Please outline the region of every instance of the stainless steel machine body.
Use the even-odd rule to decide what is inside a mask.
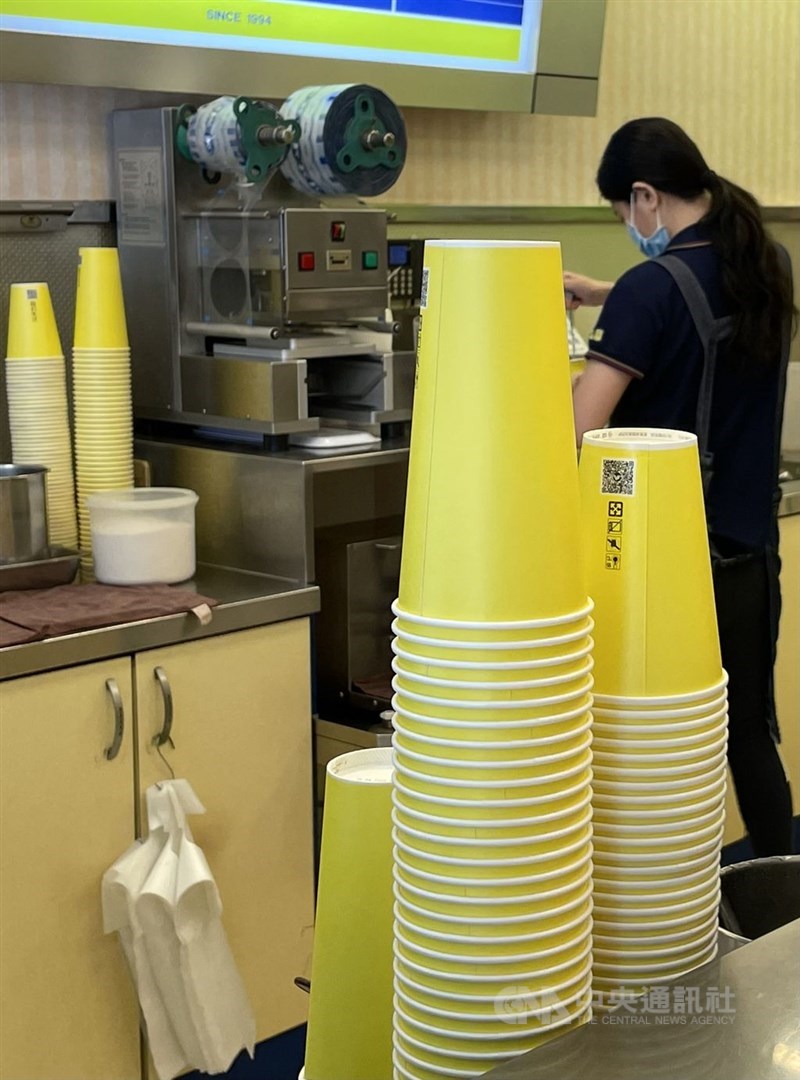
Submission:
[[[325,207],[292,189],[278,172],[262,187],[244,183],[230,176],[209,172],[180,154],[175,143],[180,110],[164,108],[121,111],[113,115],[114,164],[117,189],[118,242],[132,349],[134,410],[137,418],[280,435],[317,429],[321,415],[368,427],[410,419],[414,363],[412,352],[394,352],[387,314],[386,214],[351,204]]]

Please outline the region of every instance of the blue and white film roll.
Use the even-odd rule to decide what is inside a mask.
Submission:
[[[301,137],[291,147],[281,167],[284,177],[299,191],[315,196],[352,194],[363,195],[378,195],[389,189],[399,177],[406,155],[406,134],[402,116],[393,101],[379,89],[361,84],[306,87],[294,92],[280,108],[281,116],[287,120],[296,119],[301,126]],[[391,161],[376,154],[374,163],[364,162],[349,170],[342,168],[336,158],[352,138],[351,125],[355,117],[356,103],[366,96],[371,103],[378,128],[393,135]]]

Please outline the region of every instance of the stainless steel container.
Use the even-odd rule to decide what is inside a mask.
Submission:
[[[0,563],[25,562],[47,557],[48,551],[46,488],[46,468],[38,465],[21,465],[1,464],[0,469]]]

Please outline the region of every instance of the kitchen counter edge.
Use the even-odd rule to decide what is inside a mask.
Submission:
[[[191,613],[163,616],[122,624],[117,624],[0,649],[0,681],[190,641],[307,616],[320,610],[320,592],[317,586],[296,584],[267,575],[224,568],[200,565],[192,581],[179,586],[220,601],[213,609],[211,621],[205,626]]]

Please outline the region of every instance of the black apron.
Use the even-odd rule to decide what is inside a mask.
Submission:
[[[704,354],[704,364],[698,396],[695,429],[697,436],[704,495],[707,497],[714,467],[714,456],[709,446],[714,380],[719,345],[732,335],[732,317],[715,318],[705,293],[697,278],[682,259],[674,255],[664,255],[651,261],[666,270],[674,280],[686,303],[700,339]],[[774,428],[774,454],[776,486],[773,496],[773,512],[767,541],[763,550],[746,552],[728,556],[718,548],[713,535],[709,534],[712,568],[716,583],[720,576],[735,572],[735,568],[752,560],[763,559],[767,578],[769,645],[771,660],[766,705],[769,727],[776,741],[780,739],[774,696],[774,670],[781,610],[779,540],[777,512],[782,493],[777,478],[779,465],[782,418],[789,356],[790,328],[787,324],[784,328],[780,361],[776,418]],[[784,248],[776,246],[780,261],[791,277],[791,264]]]

